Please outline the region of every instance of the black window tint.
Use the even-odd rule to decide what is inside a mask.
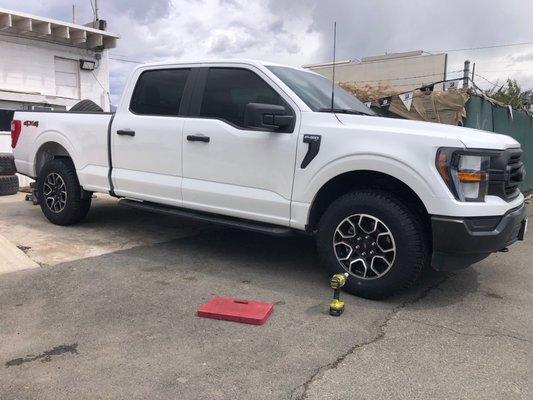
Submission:
[[[211,68],[208,73],[206,85],[201,107],[200,115],[204,117],[219,118],[227,121],[241,127],[244,127],[244,116],[245,108],[248,103],[257,103],[281,105],[285,106],[284,102],[278,93],[273,90],[268,84],[253,72],[245,69],[219,68]]]
[[[174,70],[155,70],[143,72],[139,78],[133,93],[130,108],[134,112],[138,114],[151,115],[177,116],[186,81],[190,70],[186,69],[176,69]]]
[[[13,118],[14,111],[8,110],[0,110],[0,131],[10,131],[11,129],[11,122]]]

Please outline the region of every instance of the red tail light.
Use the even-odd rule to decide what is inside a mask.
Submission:
[[[12,120],[11,125],[11,147],[14,148],[16,147],[21,131],[21,125],[22,125],[20,120]]]

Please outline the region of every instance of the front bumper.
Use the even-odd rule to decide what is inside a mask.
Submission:
[[[524,203],[520,206],[511,210],[502,216],[488,217],[474,217],[460,218],[436,216],[432,217],[433,246],[432,265],[436,270],[454,270],[464,268],[487,257],[492,253],[503,249],[519,240],[523,240],[526,222],[526,207]]]

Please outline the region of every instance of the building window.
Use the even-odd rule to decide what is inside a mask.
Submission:
[[[56,95],[62,97],[78,99],[80,98],[79,69],[79,61],[57,57],[54,58],[55,71],[55,75]]]

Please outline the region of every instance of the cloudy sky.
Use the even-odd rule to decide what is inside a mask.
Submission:
[[[527,0],[269,0],[99,0],[100,18],[108,20],[108,30],[121,35],[117,48],[111,51],[111,93],[113,102],[117,101],[127,74],[138,62],[224,58],[255,58],[297,65],[316,62],[330,61],[332,49],[331,41],[333,21],[337,21],[338,27],[337,59],[358,59],[364,56],[421,49],[434,52],[449,50],[448,71],[459,70],[466,58],[476,63],[477,81],[486,89],[511,77],[517,79],[525,89],[533,89],[533,45],[511,46],[480,50],[456,50],[467,48],[529,42],[533,42],[533,1]],[[68,21],[71,19],[71,5],[76,4],[79,24],[92,19],[91,0],[0,0],[1,7]]]

